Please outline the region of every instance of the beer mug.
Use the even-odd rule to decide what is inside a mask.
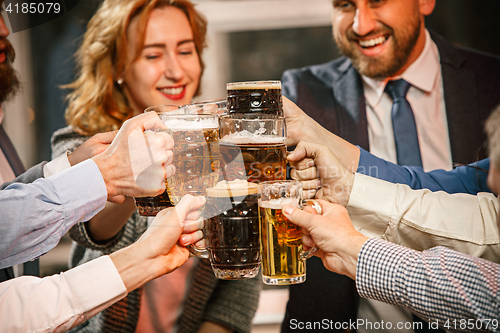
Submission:
[[[286,130],[284,117],[273,115],[256,114],[234,115],[221,117],[221,138],[220,142],[221,162],[221,178],[229,181],[236,179],[246,180],[256,183],[273,180],[282,180],[286,179]]]
[[[317,213],[321,215],[321,206],[314,200],[303,200],[301,182],[294,180],[264,182],[260,184],[259,213],[262,269],[263,283],[271,285],[285,285],[303,283],[306,279],[306,266],[305,261],[317,251],[316,246],[307,251],[303,250],[301,227],[295,225],[284,216],[282,209],[284,205],[288,204],[301,209],[306,205],[310,205],[316,209]]]
[[[283,116],[283,102],[281,92],[281,81],[250,81],[248,82],[235,82],[227,84],[227,108],[229,114],[236,114],[255,113],[276,115]]]
[[[174,175],[167,179],[167,189],[168,195],[172,203],[176,205],[184,195],[189,194],[196,196],[205,196],[207,188],[213,187],[217,184],[219,176],[220,161],[219,140],[219,117],[215,114],[165,114],[161,116],[162,121],[169,128],[165,131],[171,135],[174,141],[173,154],[173,160],[172,164],[176,167]],[[185,112],[185,107],[181,107],[181,112]]]
[[[164,193],[154,197],[140,197],[134,198],[134,200],[138,213],[143,216],[156,216],[158,212],[166,208],[173,206],[169,198],[167,191],[162,192]],[[153,106],[146,108],[144,112],[156,112],[161,120],[165,115],[181,112],[179,105],[159,105],[157,106]]]
[[[251,278],[257,276],[261,263],[259,236],[258,203],[258,185],[242,180],[229,181],[220,181],[215,187],[207,189],[207,199],[204,209],[203,216],[205,220],[204,233],[206,241],[206,249],[189,248],[192,253],[203,258],[209,258],[215,276],[220,279],[236,279]]]

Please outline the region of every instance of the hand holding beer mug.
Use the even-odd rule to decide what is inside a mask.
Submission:
[[[173,206],[169,198],[166,189],[162,194],[154,197],[140,197],[134,198],[134,201],[139,214],[143,216],[156,216],[158,212],[166,208]],[[157,106],[153,106],[148,108],[143,112],[155,112],[159,116],[160,120],[167,114],[175,112],[179,110],[179,106],[175,105],[161,105]]]
[[[263,283],[273,285],[284,285],[301,283],[306,280],[306,269],[305,260],[312,256],[317,250],[316,246],[304,252],[303,248],[301,228],[290,222],[284,215],[282,211],[283,206],[287,204],[301,209],[305,206],[309,205],[316,209],[317,213],[321,215],[321,206],[314,200],[303,200],[301,182],[294,180],[285,180],[283,181],[269,181],[260,183],[259,213],[261,253],[262,259]]]

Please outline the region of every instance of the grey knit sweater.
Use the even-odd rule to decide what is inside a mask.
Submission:
[[[183,310],[177,323],[179,333],[196,332],[204,321],[209,321],[221,324],[232,328],[237,332],[250,332],[252,320],[255,314],[258,304],[261,282],[258,278],[232,281],[216,279],[210,265],[207,260],[198,260],[194,267],[192,283],[189,288]],[[147,219],[134,212],[120,232],[112,239],[104,243],[93,241],[87,231],[87,223],[83,222],[76,225],[69,231],[73,241],[69,263],[70,268],[130,245],[144,233],[147,227]],[[138,321],[142,287],[129,293],[126,297],[70,331],[84,333],[123,333],[134,332]],[[76,133],[71,126],[55,131],[52,137],[52,159],[68,151],[72,151],[89,138]]]

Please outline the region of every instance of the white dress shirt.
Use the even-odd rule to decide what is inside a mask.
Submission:
[[[25,276],[0,283],[0,331],[5,333],[16,332],[64,332],[80,324],[111,305],[126,296],[127,290],[117,270],[109,256],[103,256],[60,274],[42,278]]]

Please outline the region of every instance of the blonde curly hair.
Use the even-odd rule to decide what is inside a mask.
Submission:
[[[76,80],[63,88],[73,89],[67,98],[68,106],[65,116],[67,123],[73,126],[80,134],[89,135],[118,129],[125,120],[131,116],[132,111],[128,104],[127,98],[120,87],[114,80],[116,74],[125,72],[130,64],[126,64],[127,36],[127,28],[133,18],[139,17],[139,28],[138,35],[140,39],[132,62],[139,57],[144,44],[145,32],[150,12],[154,9],[172,5],[182,10],[186,15],[193,32],[194,42],[199,56],[202,74],[204,67],[201,54],[206,46],[206,19],[197,11],[189,0],[105,0],[88,23],[82,44],[76,54],[78,72]]]

